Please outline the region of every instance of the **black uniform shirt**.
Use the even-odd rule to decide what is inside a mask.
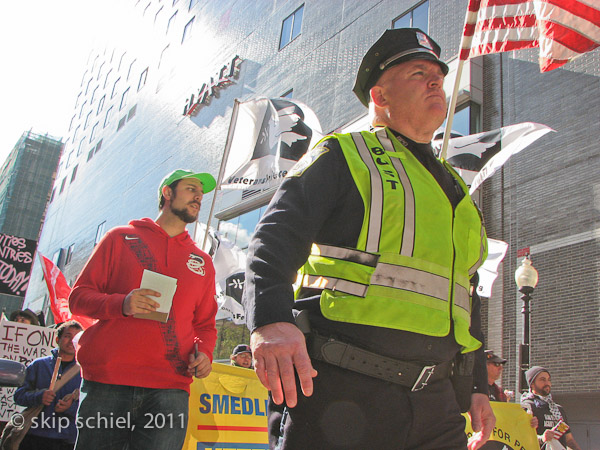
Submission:
[[[399,330],[333,321],[324,318],[320,311],[317,291],[305,289],[301,294],[302,299],[294,304],[292,285],[296,278],[297,271],[307,260],[313,242],[344,247],[356,247],[364,216],[364,205],[337,140],[331,138],[322,145],[330,150],[324,153],[299,176],[288,177],[282,183],[257,227],[249,248],[244,301],[250,330],[275,322],[294,322],[292,309],[309,309],[312,327],[321,333],[389,357],[426,364],[436,364],[450,360],[461,350],[452,333],[444,337],[435,337]],[[400,137],[407,147],[440,184],[453,206],[458,204],[464,193],[454,178],[434,156],[430,144],[419,144]],[[475,371],[475,391],[487,394],[487,371],[482,349],[478,353]],[[471,330],[473,336],[483,342],[480,323],[480,300],[474,293]]]

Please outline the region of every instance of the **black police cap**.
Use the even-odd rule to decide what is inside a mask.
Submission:
[[[445,76],[448,72],[448,66],[439,59],[441,49],[437,43],[421,30],[417,28],[402,28],[398,29],[387,29],[364,56],[357,74],[353,91],[364,106],[368,106],[370,89],[374,86],[384,71],[394,65],[414,59],[426,59],[434,61],[439,64]]]

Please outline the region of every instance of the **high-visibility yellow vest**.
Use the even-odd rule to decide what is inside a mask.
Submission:
[[[334,135],[339,143],[364,204],[364,218],[356,249],[314,244],[307,262],[300,270],[297,282],[297,293],[302,287],[323,288],[319,305],[324,316],[331,320],[403,330],[433,336],[446,336],[450,332],[452,320],[456,342],[467,352],[475,350],[482,344],[469,333],[471,314],[470,278],[487,257],[487,240],[481,216],[469,195],[467,186],[448,164],[443,162],[457,180],[466,194],[454,210],[443,190],[430,173],[398,140],[388,129],[382,128],[375,131]]]

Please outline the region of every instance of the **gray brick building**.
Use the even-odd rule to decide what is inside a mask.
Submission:
[[[126,3],[133,12],[130,31],[134,42],[116,42],[92,53],[84,73],[71,124],[40,243],[41,252],[58,260],[69,282],[74,280],[103,232],[136,217],[156,215],[156,188],[163,175],[179,166],[218,173],[234,100],[290,95],[310,106],[319,118],[324,132],[341,129],[367,113],[351,92],[356,69],[364,52],[386,28],[407,23],[423,27],[443,48],[442,58],[450,62],[456,59],[468,0],[413,0],[255,1],[152,0]],[[600,304],[599,249],[600,225],[600,156],[594,141],[600,130],[600,51],[591,52],[559,69],[540,74],[537,49],[479,57],[469,62],[454,128],[467,134],[528,121],[544,124],[556,129],[514,157],[479,189],[478,197],[485,215],[489,237],[507,242],[509,247],[491,298],[483,301],[487,346],[508,359],[502,385],[517,391],[519,346],[522,327],[521,303],[513,277],[520,261],[517,251],[528,248],[541,279],[533,295],[531,318],[531,362],[552,370],[555,397],[566,406],[577,440],[587,449],[600,440],[599,373]],[[213,195],[217,195],[214,225],[237,230],[229,236],[243,247],[269,197],[269,192],[247,197],[237,191],[207,195],[200,219],[206,221]],[[220,88],[191,118],[183,115],[185,104],[236,55],[242,59],[235,83]],[[43,305],[45,291],[37,264],[26,300],[33,305]]]

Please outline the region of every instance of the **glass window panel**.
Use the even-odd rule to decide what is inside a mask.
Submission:
[[[412,27],[420,29],[426,33],[428,33],[428,18],[429,2],[425,2],[417,7],[412,12]]]
[[[394,21],[393,27],[396,28],[409,28],[410,26],[410,14],[405,14],[405,15],[401,17]]]
[[[283,21],[281,36],[279,49],[281,49],[287,45],[290,41],[290,37],[293,24],[293,15],[292,15],[287,18]]]
[[[303,8],[305,7],[301,6],[293,15],[294,18],[293,23],[292,36],[291,38],[292,40],[296,38],[301,32],[303,13]]]

